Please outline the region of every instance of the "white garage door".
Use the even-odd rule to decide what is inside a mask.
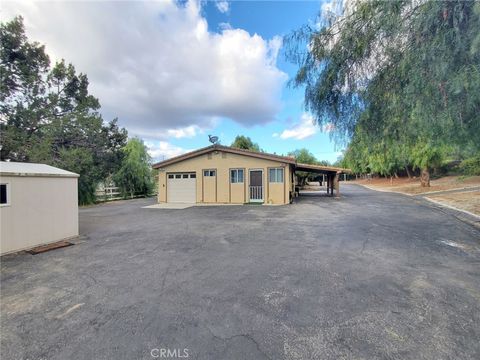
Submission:
[[[196,173],[171,173],[167,175],[167,202],[172,203],[196,203]]]

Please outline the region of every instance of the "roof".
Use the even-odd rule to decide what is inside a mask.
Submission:
[[[275,161],[279,161],[291,164],[297,163],[293,157],[281,156],[273,154],[266,153],[234,148],[226,146],[216,144],[203,148],[178,156],[157,163],[153,165],[153,168],[159,168],[176,163],[201,155],[208,153],[215,150],[258,158]]]
[[[297,163],[294,157],[286,156],[281,156],[274,154],[234,148],[221,145],[215,144],[194,151],[159,162],[153,165],[153,168],[157,169],[183,161],[191,158],[211,152],[216,150],[258,158],[275,161],[279,161],[294,165],[296,170],[309,172],[330,173],[350,172],[350,170],[344,168],[316,165]]]
[[[295,167],[295,170],[300,171],[310,172],[329,173],[334,173],[351,172],[349,171],[351,170],[342,168],[336,167],[309,164],[297,163]]]
[[[71,172],[58,168],[44,164],[35,163],[15,162],[5,162],[3,160],[0,164],[0,175],[7,176],[7,175],[14,176],[30,176],[53,177],[79,177],[79,175],[75,173]]]

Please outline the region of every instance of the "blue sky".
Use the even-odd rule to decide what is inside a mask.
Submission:
[[[224,13],[218,10],[216,2],[210,1],[203,6],[203,12],[208,22],[209,31],[216,32],[221,31],[221,23],[228,23],[234,28],[241,28],[252,34],[258,34],[264,38],[269,39],[279,35],[283,36],[309,22],[315,21],[321,9],[322,1],[235,1],[229,3],[229,10]],[[304,88],[296,89],[285,85],[282,89],[282,110],[276,115],[276,120],[268,124],[247,128],[227,119],[222,120],[221,124],[212,131],[220,136],[222,143],[229,145],[238,134],[248,135],[266,151],[281,154],[303,147],[308,148],[317,158],[334,162],[340,154],[339,150],[331,140],[328,132],[319,131],[314,134],[303,139],[288,138],[284,139],[272,135],[277,134],[300,123],[304,112]],[[294,76],[297,68],[295,64],[287,62],[281,49],[277,61],[277,67],[287,73],[290,78]],[[206,145],[201,135],[199,139],[179,140],[177,145],[200,147]]]
[[[287,81],[295,75],[296,67],[284,59],[281,37],[307,23],[315,21],[320,10],[326,8],[336,0],[312,1],[188,1],[162,0],[158,1],[57,1],[53,2],[7,1],[2,3],[2,20],[23,15],[28,38],[45,45],[52,62],[64,59],[75,66],[77,71],[88,75],[91,93],[100,99],[104,120],[119,119],[119,124],[127,128],[130,136],[138,136],[144,140],[154,160],[160,160],[209,145],[207,134],[218,135],[223,145],[230,145],[236,135],[248,135],[267,152],[283,154],[305,146],[319,159],[334,162],[340,154],[330,140],[329,134],[313,124],[311,115],[305,112],[303,104],[303,89],[292,89],[287,86]]]

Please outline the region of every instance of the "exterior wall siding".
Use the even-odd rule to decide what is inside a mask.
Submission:
[[[265,159],[255,158],[248,156],[223,152],[220,150],[215,150],[208,154],[204,154],[174,164],[168,165],[159,170],[158,177],[158,202],[168,202],[167,193],[167,174],[175,172],[196,172],[197,176],[196,187],[197,185],[197,203],[236,203],[241,204],[249,201],[249,169],[263,169],[264,203],[269,204],[288,204],[290,193],[292,187],[291,180],[291,173],[289,164]],[[268,172],[268,168],[284,168],[284,183],[269,183]],[[244,183],[231,183],[230,178],[230,169],[244,169]],[[205,170],[216,170],[216,177],[205,177],[203,171]]]
[[[78,236],[78,210],[77,187],[77,178],[55,177],[1,176],[1,183],[9,183],[10,189],[10,205],[0,207],[0,219],[1,223],[0,238],[0,254],[8,253],[31,248],[35,246],[49,243],[73,237]]]

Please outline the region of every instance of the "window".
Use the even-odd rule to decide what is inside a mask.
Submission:
[[[231,183],[243,183],[244,181],[244,170],[242,169],[231,169],[230,171],[230,175]]]
[[[269,182],[274,183],[283,183],[284,179],[284,172],[283,168],[276,168],[272,169],[269,169]]]
[[[189,175],[187,174],[183,174],[183,177],[184,179],[189,177]]]
[[[182,178],[181,177],[181,174],[175,174],[175,178],[178,179]]]
[[[0,206],[9,205],[9,200],[10,202],[9,195],[9,184],[7,184],[3,183],[5,184],[0,184]]]
[[[190,174],[190,178],[196,178],[196,174]]]
[[[204,176],[207,177],[212,177],[216,176],[216,171],[214,170],[205,170],[204,172]]]
[[[168,177],[169,179],[173,179],[174,177],[174,175],[173,174],[169,174]]]

